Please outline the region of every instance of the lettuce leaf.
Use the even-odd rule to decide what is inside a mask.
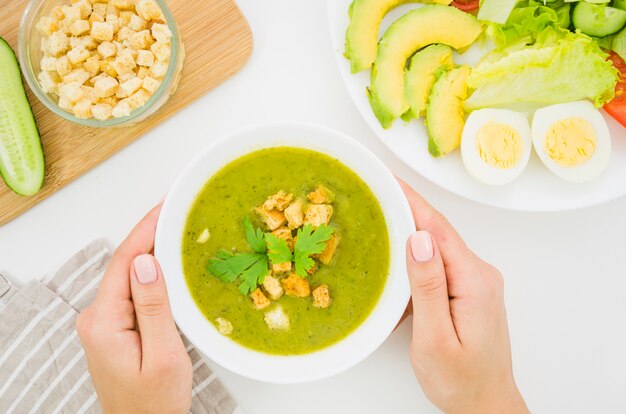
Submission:
[[[561,29],[567,30],[570,25],[570,3],[566,3],[562,0],[545,4],[542,1],[532,0],[519,1],[516,7],[512,10],[505,24],[489,24],[486,32],[498,47],[502,48],[518,42],[523,41],[528,44],[533,43],[537,38],[546,28]]]
[[[488,107],[510,106],[518,104],[529,105],[544,105],[578,100],[587,98],[593,100],[598,108],[613,98],[615,85],[618,79],[618,72],[607,59],[607,55],[594,40],[585,35],[548,28],[538,35],[536,42],[530,46],[521,46],[517,42],[508,48],[498,49],[486,55],[474,68],[468,80],[468,86],[473,91],[465,103],[466,110],[472,110]]]

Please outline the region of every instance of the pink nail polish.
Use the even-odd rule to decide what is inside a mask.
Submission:
[[[148,254],[144,254],[135,258],[133,262],[136,277],[139,283],[144,284],[150,284],[156,281],[158,276],[156,267],[154,259],[152,255]]]
[[[411,235],[410,240],[410,247],[413,258],[416,262],[424,263],[429,261],[433,258],[434,254],[432,239],[429,233],[425,231],[417,231]]]

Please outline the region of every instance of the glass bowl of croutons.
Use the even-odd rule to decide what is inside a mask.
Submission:
[[[69,121],[92,127],[107,127],[133,124],[143,120],[158,110],[175,91],[182,71],[184,56],[183,44],[172,14],[163,0],[31,0],[27,6],[21,21],[18,39],[18,51],[21,68],[26,81],[35,94],[50,110]]]

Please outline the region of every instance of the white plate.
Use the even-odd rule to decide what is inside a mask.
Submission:
[[[613,151],[611,161],[604,175],[591,183],[581,184],[568,183],[550,173],[540,161],[534,152],[524,173],[515,181],[503,187],[490,187],[474,180],[465,172],[458,150],[443,159],[436,159],[430,156],[427,150],[427,134],[422,120],[414,120],[408,124],[398,118],[390,130],[383,130],[371,109],[364,90],[369,84],[369,70],[354,75],[350,73],[349,61],[343,56],[346,29],[349,23],[348,10],[351,0],[328,0],[327,5],[333,52],[346,87],[358,110],[373,131],[390,150],[416,172],[445,189],[459,195],[478,202],[507,209],[526,211],[560,211],[580,208],[598,204],[623,196],[626,192],[626,130],[609,116],[605,114],[612,135]],[[422,6],[416,4],[407,4],[392,10],[382,22],[380,34],[394,21],[408,11]],[[474,63],[482,52],[474,48],[461,57],[457,55],[454,59],[459,63]]]
[[[319,126],[303,123],[276,123],[251,127],[231,134],[219,140],[198,155],[181,174],[169,192],[163,206],[156,231],[155,252],[163,270],[174,317],[179,327],[196,347],[214,361],[236,373],[257,380],[275,383],[297,383],[321,379],[338,373],[358,363],[377,349],[393,330],[405,310],[410,295],[405,260],[405,242],[415,227],[409,206],[395,178],[377,157],[356,141],[338,132]],[[229,162],[255,150],[277,146],[287,146],[305,148],[328,154],[348,166],[365,181],[380,202],[387,224],[391,246],[389,275],[380,299],[370,315],[354,332],[336,344],[313,353],[295,356],[274,356],[246,348],[218,333],[217,329],[203,315],[196,305],[189,291],[183,275],[182,258],[182,239],[188,213],[198,194],[209,179]]]

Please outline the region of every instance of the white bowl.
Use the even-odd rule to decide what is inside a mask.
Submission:
[[[287,122],[259,125],[241,130],[219,140],[197,156],[181,174],[169,192],[163,206],[156,231],[155,252],[163,270],[174,317],[180,329],[198,349],[218,364],[245,377],[272,383],[299,383],[321,379],[341,372],[357,364],[376,350],[391,333],[405,310],[410,294],[405,262],[405,242],[415,228],[410,208],[395,178],[377,157],[356,141],[336,131],[310,124]],[[367,183],[380,202],[387,224],[391,248],[389,276],[379,301],[367,319],[351,334],[336,344],[318,351],[304,355],[284,356],[271,355],[249,349],[220,334],[211,322],[206,319],[194,302],[184,278],[182,262],[182,239],[187,216],[198,194],[208,180],[226,164],[253,151],[274,146],[284,146],[304,148],[327,154],[346,164]]]

